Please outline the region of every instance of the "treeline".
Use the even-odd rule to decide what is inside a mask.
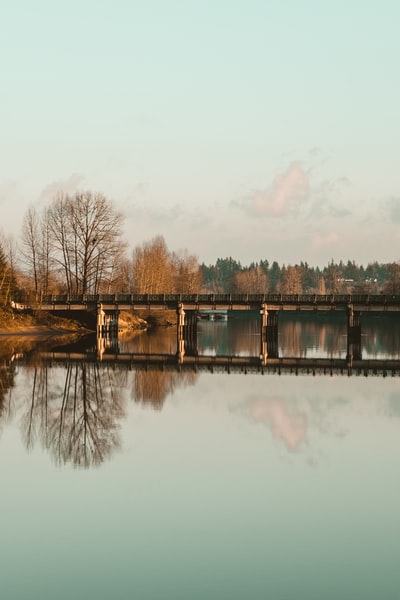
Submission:
[[[280,264],[274,260],[271,264],[267,259],[252,263],[248,266],[244,266],[230,256],[224,259],[219,258],[214,265],[207,265],[203,263],[200,267],[204,290],[216,293],[282,293],[286,294],[311,293],[321,294],[332,293],[400,293],[400,264],[396,262],[381,264],[375,261],[365,267],[350,260],[346,263],[332,261],[323,268],[310,266],[306,261],[293,265]]]
[[[170,251],[161,235],[137,245],[130,251],[123,237],[124,217],[103,194],[86,191],[71,195],[60,193],[43,209],[30,208],[24,215],[20,238],[16,242],[4,236],[0,237],[0,305],[8,305],[18,292],[28,293],[38,300],[44,295],[63,293],[75,294],[122,293],[287,293],[400,293],[400,266],[398,262],[382,264],[375,261],[365,267],[350,260],[346,263],[332,261],[325,267],[312,267],[306,261],[291,266],[264,259],[246,266],[232,258],[218,258],[214,265],[199,264],[198,259],[186,251]]]

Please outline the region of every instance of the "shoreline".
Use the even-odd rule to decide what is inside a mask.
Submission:
[[[7,337],[51,337],[61,335],[88,334],[95,333],[90,330],[81,329],[59,328],[38,325],[34,326],[27,326],[25,327],[8,329],[0,327],[0,338]]]

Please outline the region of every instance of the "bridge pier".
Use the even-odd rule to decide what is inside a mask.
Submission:
[[[177,353],[178,359],[181,363],[185,354],[195,356],[198,354],[197,347],[197,310],[189,310],[185,311],[182,304],[179,304],[177,311]]]
[[[354,311],[353,305],[349,304],[347,308],[347,361],[350,369],[352,365],[353,359],[360,360],[361,358],[361,311]]]
[[[187,310],[185,314],[185,321],[183,329],[185,345],[186,347],[186,354],[193,356],[197,356],[198,352],[197,347],[197,334],[198,318],[197,320],[198,310]]]
[[[268,310],[267,305],[262,303],[260,311],[261,325],[261,346],[260,357],[263,362],[265,362],[266,358],[278,358],[278,318],[279,312],[276,310]]]
[[[103,305],[100,302],[97,306],[96,321],[96,336],[101,338],[102,337],[106,337],[112,335],[118,336],[118,324],[119,310],[106,311],[103,309]]]
[[[182,304],[179,304],[177,310],[177,354],[178,362],[182,363],[185,353],[184,329],[185,323],[185,312]]]

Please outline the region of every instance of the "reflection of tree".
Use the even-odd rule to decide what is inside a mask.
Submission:
[[[305,356],[308,349],[313,348],[323,351],[329,356],[336,356],[340,354],[343,349],[343,336],[345,336],[347,331],[344,316],[333,321],[324,320],[324,317],[318,318],[314,320],[302,319],[291,320],[290,316],[286,321],[282,319],[279,328],[279,341],[280,351],[282,355],[296,357]]]
[[[117,420],[123,416],[123,412],[120,399],[116,393],[117,387],[114,377],[114,372],[98,363],[89,363],[85,362],[73,363],[68,362],[65,371],[58,369],[50,370],[47,365],[35,366],[33,372],[33,381],[30,408],[24,419],[24,434],[27,447],[32,448],[36,438],[39,437],[44,447],[50,450],[57,464],[72,462],[73,465],[86,467],[100,464],[119,447],[119,441]],[[57,378],[65,372],[64,382],[61,387]]]
[[[176,387],[190,385],[194,385],[197,378],[197,373],[181,373],[173,371],[161,370],[143,370],[137,369],[134,374],[132,392],[132,396],[136,402],[140,402],[144,404],[150,404],[157,410],[162,409],[166,396],[171,393]],[[156,354],[175,355],[177,350],[176,333],[176,328],[167,328],[154,331],[151,330],[142,332],[129,338],[125,338],[121,344],[121,351],[124,351],[143,354]]]
[[[2,362],[0,364],[0,420],[3,415],[5,408],[5,401],[8,390],[14,385],[15,368],[13,364],[14,363]]]
[[[167,395],[172,393],[175,388],[190,385],[194,385],[198,376],[196,373],[192,372],[181,373],[172,371],[140,370],[136,370],[134,377],[132,394],[136,402],[140,402],[144,404],[150,404],[155,410],[161,410]]]
[[[0,419],[4,417],[6,398],[9,391],[14,385],[14,380],[16,372],[15,359],[24,350],[19,340],[11,337],[4,337],[1,339],[0,352]]]

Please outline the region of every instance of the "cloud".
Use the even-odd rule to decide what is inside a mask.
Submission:
[[[0,205],[6,204],[7,202],[16,200],[17,194],[17,186],[15,182],[11,182],[7,183],[4,183],[0,184]]]
[[[325,235],[316,234],[313,238],[312,243],[312,247],[316,250],[322,247],[337,245],[341,240],[341,236],[337,232],[333,231]]]
[[[322,181],[319,185],[312,190],[312,194],[313,202],[310,210],[313,215],[318,217],[327,216],[337,218],[349,217],[352,213],[348,206],[340,206],[339,202],[342,199],[344,190],[348,188],[351,184],[350,180],[345,177],[339,177]]]
[[[400,221],[400,198],[396,198],[389,200],[387,203],[387,208],[389,215],[390,221],[395,223],[399,223]]]
[[[86,178],[82,175],[77,173],[73,173],[68,179],[60,180],[55,181],[47,185],[39,195],[39,202],[46,202],[53,199],[59,192],[63,192],[67,194],[75,192],[81,187],[82,183]]]
[[[284,216],[297,204],[307,199],[310,188],[309,176],[304,170],[300,162],[296,161],[290,164],[286,171],[276,176],[269,188],[255,191],[251,198],[241,205],[248,213],[254,216],[261,216],[280,217]]]

